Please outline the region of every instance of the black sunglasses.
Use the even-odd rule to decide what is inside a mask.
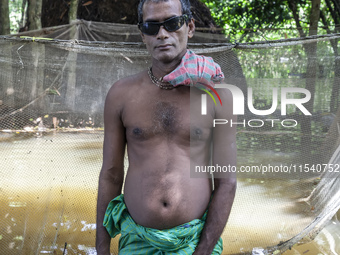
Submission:
[[[150,22],[140,23],[139,22],[138,27],[143,34],[150,35],[157,35],[159,31],[161,26],[164,26],[165,29],[170,32],[173,32],[181,28],[183,25],[188,19],[188,15],[185,14],[181,16],[176,16],[168,19],[163,22]]]

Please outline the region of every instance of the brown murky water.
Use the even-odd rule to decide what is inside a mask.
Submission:
[[[103,137],[101,132],[93,133],[59,133],[40,136],[8,134],[4,133],[0,134],[0,153],[1,157],[0,178],[0,254],[63,254],[65,249],[65,254],[95,254],[94,248],[95,234],[95,217],[98,175],[100,170],[102,156],[102,141]],[[264,247],[277,244],[302,230],[304,226],[311,221],[308,204],[298,202],[296,181],[260,180],[239,180],[237,195],[231,216],[223,236],[225,242],[224,254],[236,253],[241,254],[251,250],[255,247]],[[340,254],[340,234],[339,221],[335,218],[317,237],[313,242],[294,246],[292,250],[284,253],[288,255],[297,254]],[[117,238],[112,243],[113,251],[117,245]],[[300,193],[307,192],[311,188],[307,185],[305,190]]]

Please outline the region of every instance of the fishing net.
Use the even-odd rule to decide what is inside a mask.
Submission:
[[[2,163],[0,169],[0,250],[2,254],[36,254],[41,253],[64,254],[94,254],[96,197],[98,178],[102,160],[103,122],[103,106],[107,91],[115,81],[143,70],[150,65],[150,58],[135,26],[77,21],[69,25],[28,32],[15,36],[0,37],[0,146]],[[238,114],[237,135],[238,158],[237,163],[238,187],[231,215],[223,234],[224,254],[264,253],[273,254],[281,253],[299,242],[313,239],[336,213],[340,206],[339,182],[340,162],[339,117],[339,56],[332,46],[340,39],[340,34],[242,44],[231,44],[226,42],[222,35],[197,32],[188,46],[197,53],[211,56],[220,64],[226,77],[225,82],[238,88],[244,99],[237,107],[244,106],[243,112]],[[312,106],[308,107],[308,102],[298,106],[287,99],[302,100],[309,95],[306,90],[311,93]],[[112,251],[117,254],[117,238],[112,241]],[[247,99],[251,98],[253,108],[248,106]],[[307,116],[303,111],[304,107],[312,114]],[[273,108],[269,115],[263,112]],[[278,97],[273,96],[276,87]],[[281,112],[286,108],[286,116]]]

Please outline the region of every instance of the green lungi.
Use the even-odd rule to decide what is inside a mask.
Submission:
[[[124,197],[122,193],[110,202],[106,211],[103,224],[112,238],[114,238],[117,234],[121,234],[119,241],[119,255],[135,255],[139,254],[144,255],[184,255],[188,255],[193,253],[199,241],[200,235],[205,223],[207,212],[203,215],[202,219],[195,219],[189,222],[173,228],[161,230],[144,227],[135,223],[130,215],[124,202]],[[221,255],[223,248],[223,243],[221,238],[220,238],[213,251],[212,255]]]

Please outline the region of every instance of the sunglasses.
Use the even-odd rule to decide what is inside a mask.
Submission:
[[[176,31],[182,27],[184,23],[188,20],[188,15],[185,14],[181,16],[176,16],[168,19],[163,22],[150,22],[140,23],[139,22],[138,27],[143,34],[150,35],[157,35],[159,31],[161,26],[163,26],[167,31],[172,32]]]

